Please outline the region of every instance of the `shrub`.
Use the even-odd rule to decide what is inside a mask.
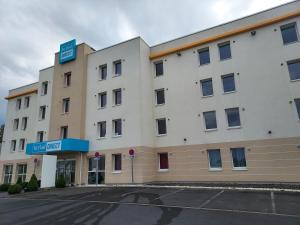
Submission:
[[[35,174],[33,174],[30,179],[30,180],[27,185],[26,191],[30,192],[33,191],[37,191],[38,189],[38,184],[37,179]]]
[[[55,187],[58,188],[62,188],[66,187],[66,184],[65,179],[63,175],[59,175],[55,183]]]
[[[23,182],[21,185],[24,190],[28,189],[27,188],[28,182]]]
[[[11,194],[17,194],[21,192],[22,190],[22,186],[18,184],[13,184],[15,185],[11,185],[8,189],[8,193]]]
[[[8,190],[10,186],[10,184],[5,183],[0,185],[0,191],[2,192],[4,192],[8,191]]]
[[[19,177],[17,180],[16,184],[22,185],[22,179]]]

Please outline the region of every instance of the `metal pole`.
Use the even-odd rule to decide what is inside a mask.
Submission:
[[[80,182],[79,184],[81,187],[82,183],[82,152],[80,152]]]
[[[96,186],[98,186],[98,157],[96,157]]]
[[[131,178],[132,182],[133,183],[134,183],[133,172],[133,158],[131,158],[131,176],[132,180]]]

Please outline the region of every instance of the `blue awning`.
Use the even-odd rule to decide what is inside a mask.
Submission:
[[[53,153],[66,152],[88,152],[89,150],[89,141],[80,139],[61,139],[63,140],[58,140],[42,142],[31,143],[27,144],[26,149],[26,154],[30,155],[41,154]]]

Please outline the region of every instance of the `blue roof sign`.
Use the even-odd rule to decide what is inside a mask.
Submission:
[[[60,45],[59,59],[59,63],[62,64],[70,61],[76,59],[76,40],[74,39],[72,40],[67,42]]]
[[[41,142],[31,143],[27,144],[26,149],[26,154],[30,155],[41,154],[53,153],[62,152],[88,152],[89,148],[89,143],[87,140],[75,139],[63,139],[61,140],[49,141],[45,142]]]

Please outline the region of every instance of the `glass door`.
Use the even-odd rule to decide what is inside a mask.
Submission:
[[[89,162],[88,177],[88,184],[96,184],[96,173],[97,161],[98,163],[98,184],[103,184],[105,181],[105,156],[102,155],[98,161],[95,157],[89,158]]]
[[[60,175],[64,176],[65,180],[67,186],[71,186],[75,184],[75,160],[61,160],[57,161],[57,170],[56,177],[58,177]]]

